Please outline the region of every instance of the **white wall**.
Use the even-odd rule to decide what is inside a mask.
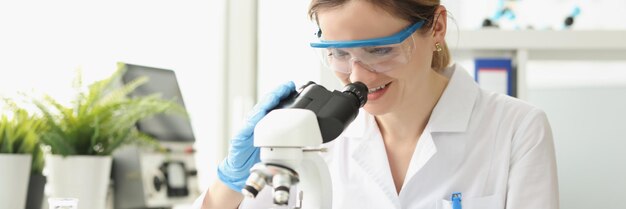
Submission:
[[[0,1],[0,93],[5,96],[14,96],[17,91],[29,91],[34,90],[40,93],[48,93],[62,101],[69,102],[73,94],[71,83],[77,67],[83,67],[86,84],[103,78],[113,72],[117,61],[176,70],[187,107],[190,113],[198,146],[198,167],[201,176],[214,176],[217,159],[214,155],[214,144],[217,138],[218,101],[215,97],[219,82],[218,69],[221,69],[221,49],[223,10],[223,3],[219,1],[166,1],[162,0],[148,1],[110,1],[90,2],[74,0],[62,0],[58,1]],[[211,177],[200,179],[201,186],[205,189]]]
[[[619,200],[625,195],[626,181],[626,152],[623,151],[626,146],[626,134],[623,120],[626,115],[626,61],[619,61],[601,62],[590,60],[578,61],[537,61],[529,63],[529,95],[528,100],[545,111],[551,123],[555,140],[558,168],[561,208],[576,209],[599,208],[611,209],[626,208],[626,203]]]
[[[545,110],[551,122],[554,134],[557,154],[561,208],[574,209],[602,208],[607,209],[619,209],[626,208],[626,203],[620,201],[625,194],[626,182],[626,168],[624,164],[626,157],[624,150],[626,146],[623,118],[626,118],[626,111],[623,110],[626,105],[626,85],[612,87],[608,86],[586,87],[566,87],[530,90],[530,101]]]
[[[310,48],[309,44],[313,37],[316,28],[315,24],[308,20],[307,11],[310,0],[293,0],[289,1],[259,1],[258,38],[258,97],[262,97],[266,93],[270,91],[280,84],[286,81],[294,81],[297,85],[306,83],[308,81],[320,82],[320,70],[321,66],[318,57],[314,50]]]

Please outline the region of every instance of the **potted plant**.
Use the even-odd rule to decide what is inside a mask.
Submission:
[[[46,157],[46,169],[49,168],[47,192],[49,197],[78,198],[80,208],[101,209],[105,206],[106,194],[110,180],[112,159],[111,155],[115,150],[124,145],[137,143],[146,145],[157,145],[151,137],[141,133],[135,128],[135,124],[142,119],[159,114],[174,111],[182,112],[183,108],[172,100],[164,100],[158,95],[130,98],[126,96],[148,80],[144,77],[137,79],[125,85],[121,85],[121,77],[125,71],[125,64],[118,64],[118,69],[114,74],[107,78],[89,85],[86,91],[79,91],[71,107],[66,107],[48,96],[42,101],[35,101],[35,105],[40,109],[48,127],[47,131],[42,134],[41,142],[49,147],[52,155]],[[76,79],[78,87],[82,86],[80,75]]]
[[[11,120],[5,113],[0,117],[0,202],[3,208],[25,208],[27,200],[27,191],[29,183],[31,170],[31,163],[33,163],[32,170],[40,172],[43,162],[41,158],[41,150],[39,146],[39,133],[44,127],[43,121],[33,115],[29,115],[25,110],[13,107]]]

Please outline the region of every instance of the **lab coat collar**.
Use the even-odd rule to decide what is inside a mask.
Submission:
[[[385,198],[381,199],[389,202],[387,203],[395,206],[393,208],[400,208],[400,203],[398,195],[396,195],[395,187],[393,183],[387,159],[385,158],[386,153],[381,135],[374,116],[361,109],[358,116],[341,135],[347,139],[340,139],[345,140],[356,139],[356,147],[351,153],[351,157],[362,170],[369,176],[373,183],[377,185]]]
[[[472,77],[462,68],[457,65],[454,65],[444,70],[443,74],[450,79],[448,84],[432,113],[428,123],[431,129],[431,132],[463,132],[467,130],[471,114],[478,96],[479,88]]]
[[[386,156],[387,156],[383,140],[374,117],[369,114],[360,114],[364,116],[357,125],[363,126],[358,128],[363,128],[360,134],[368,140],[359,140],[355,150],[351,155],[352,158],[371,179],[374,184],[376,184],[389,202],[388,203],[392,205],[397,209],[401,208],[399,196],[396,193],[395,187]],[[355,135],[358,133],[350,133]]]

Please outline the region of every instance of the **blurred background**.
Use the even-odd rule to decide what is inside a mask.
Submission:
[[[0,5],[0,96],[13,98],[22,93],[34,95],[47,94],[68,105],[75,93],[71,85],[77,69],[82,69],[84,83],[90,83],[110,75],[116,68],[117,61],[175,71],[195,135],[195,159],[199,190],[204,191],[216,178],[216,165],[226,154],[228,140],[237,129],[246,114],[260,97],[284,81],[294,80],[298,85],[311,80],[332,88],[341,88],[332,73],[320,65],[315,53],[308,45],[316,28],[307,18],[308,0],[274,1],[231,0],[195,1],[173,1],[157,0],[89,2],[72,0],[46,1],[13,1],[1,0]],[[562,208],[572,209],[595,208],[617,209],[626,207],[621,198],[625,195],[626,181],[626,139],[625,124],[621,119],[626,118],[626,26],[625,0],[517,0],[513,1],[479,0],[471,1],[443,0],[449,12],[447,43],[457,64],[463,65],[472,75],[489,72],[480,69],[495,67],[482,65],[480,61],[506,60],[504,77],[493,76],[490,85],[510,85],[508,93],[546,110],[554,132]]]

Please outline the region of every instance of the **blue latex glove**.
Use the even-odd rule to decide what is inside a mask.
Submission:
[[[230,140],[230,146],[228,156],[222,161],[218,167],[218,176],[220,180],[230,188],[238,192],[242,190],[245,185],[245,182],[249,176],[251,167],[260,161],[260,149],[253,146],[254,136],[254,129],[256,125],[268,112],[270,110],[277,106],[281,100],[285,98],[290,94],[295,91],[295,84],[292,82],[288,82],[283,84],[267,95],[265,97],[262,101],[256,104],[243,127],[234,138]]]

